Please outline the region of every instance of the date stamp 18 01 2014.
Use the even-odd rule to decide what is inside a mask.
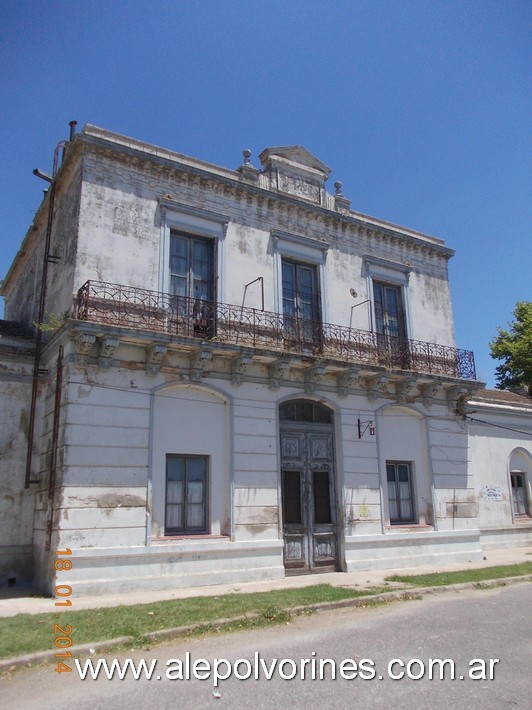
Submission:
[[[58,660],[57,666],[55,670],[59,673],[73,671],[67,661],[72,657],[72,652],[68,650],[72,643],[72,626],[68,624],[54,624],[54,645],[57,650],[55,655]],[[59,584],[54,588],[54,593],[57,600],[54,606],[61,607],[71,607],[73,602],[69,598],[72,594],[72,586],[65,584]],[[55,569],[59,572],[68,571],[72,569],[72,560],[67,557],[72,555],[72,551],[68,548],[64,550],[57,550],[56,553],[57,558],[54,564]]]

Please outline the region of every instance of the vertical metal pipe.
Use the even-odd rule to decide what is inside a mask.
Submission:
[[[55,175],[49,190],[49,200],[47,226],[45,240],[42,272],[38,315],[37,318],[37,329],[34,361],[30,410],[25,477],[25,489],[29,489],[30,483],[37,482],[31,480],[31,473],[36,407],[40,369],[40,361],[42,349],[42,325],[44,321],[47,286],[47,278],[53,220],[55,197]]]
[[[56,382],[51,449],[50,456],[50,465],[48,489],[49,506],[47,524],[45,550],[49,551],[51,547],[51,540],[53,529],[53,522],[55,506],[55,491],[57,464],[57,457],[59,433],[59,427],[61,407],[63,364],[63,357],[64,351],[63,346],[59,346],[57,361]]]

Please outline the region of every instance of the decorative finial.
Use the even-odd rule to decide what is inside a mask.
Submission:
[[[337,181],[334,183],[335,191],[335,195],[338,196],[342,196],[342,189],[343,183],[339,181]]]
[[[251,150],[247,149],[244,149],[242,153],[244,158],[244,165],[248,165],[250,164]]]

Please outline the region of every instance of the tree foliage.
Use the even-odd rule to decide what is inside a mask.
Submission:
[[[532,302],[528,301],[517,302],[513,315],[515,320],[507,331],[499,327],[497,337],[490,343],[491,357],[503,361],[496,369],[497,389],[510,389],[524,387],[528,390],[528,394],[532,397]]]

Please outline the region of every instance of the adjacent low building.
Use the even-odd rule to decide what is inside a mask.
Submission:
[[[30,581],[51,594],[58,583],[70,585],[74,594],[95,594],[265,579],[330,570],[349,571],[480,559],[488,547],[525,544],[531,539],[532,401],[527,397],[487,390],[476,378],[473,354],[455,343],[447,264],[453,253],[441,240],[352,211],[338,181],[333,195],[324,187],[331,169],[301,146],[272,147],[259,154],[261,169],[253,167],[248,150],[239,169],[230,170],[88,125],[66,144],[43,201],[2,286],[6,319],[0,331],[0,390],[3,403],[0,460],[3,543],[0,547],[1,584]],[[71,550],[72,570],[55,570],[56,550]],[[32,340],[27,331],[47,312]]]

